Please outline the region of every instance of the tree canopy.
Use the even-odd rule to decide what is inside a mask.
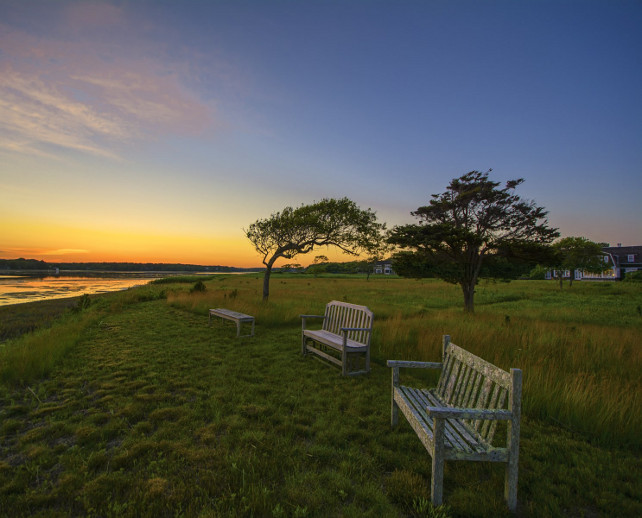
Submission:
[[[547,245],[560,234],[548,226],[547,211],[533,202],[521,199],[513,190],[525,180],[521,179],[507,181],[504,187],[500,188],[500,183],[489,179],[489,172],[472,171],[451,181],[445,192],[433,195],[428,205],[419,208],[411,214],[420,220],[419,224],[411,224],[394,227],[389,236],[389,242],[400,247],[402,254],[396,256],[415,273],[424,274],[429,273],[448,282],[460,285],[463,291],[465,312],[474,312],[474,293],[484,262],[497,267],[506,261],[522,261],[546,253]]]
[[[603,244],[596,243],[584,237],[565,237],[553,243],[552,247],[556,254],[556,260],[553,264],[555,271],[560,283],[560,288],[562,288],[563,282],[563,271],[570,270],[569,283],[569,288],[572,284],[575,270],[579,270],[594,273],[602,273],[605,269],[604,254],[602,250]]]
[[[352,201],[347,198],[336,199],[326,198],[318,202],[293,208],[287,207],[265,219],[258,220],[244,230],[247,238],[251,241],[266,267],[263,289],[263,301],[269,298],[269,280],[273,266],[279,258],[292,259],[301,254],[306,254],[320,247],[333,246],[338,248],[348,255],[358,256],[363,253],[373,254],[379,247],[383,246],[383,233],[386,225],[377,222],[376,214],[370,209],[361,209]]]

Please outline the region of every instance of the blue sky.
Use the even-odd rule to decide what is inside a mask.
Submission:
[[[413,222],[409,212],[428,202],[431,194],[442,192],[451,179],[472,170],[493,169],[493,179],[526,178],[517,193],[549,209],[549,221],[565,236],[582,236],[615,244],[642,244],[642,102],[642,1],[276,1],[93,2],[1,0],[0,13],[0,257],[35,257],[47,260],[134,260],[253,266],[261,262],[241,229],[283,207],[346,195],[390,225]]]

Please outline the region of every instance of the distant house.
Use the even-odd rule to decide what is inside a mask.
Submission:
[[[389,275],[394,274],[392,267],[391,261],[377,261],[374,265],[374,274],[380,274]]]
[[[642,246],[623,246],[619,245],[616,247],[607,247],[603,248],[604,253],[609,257],[608,262],[615,279],[624,279],[626,273],[642,270]]]
[[[576,270],[573,272],[573,280],[622,280],[627,273],[639,270],[642,270],[642,246],[623,246],[619,245],[615,247],[603,247],[605,270],[601,273],[597,274]],[[556,278],[556,271],[549,271],[546,275],[546,279]],[[563,279],[570,279],[571,271],[567,270],[562,273]]]

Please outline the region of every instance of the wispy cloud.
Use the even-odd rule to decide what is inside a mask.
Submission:
[[[41,255],[52,256],[64,255],[87,254],[91,252],[89,250],[81,249],[57,249],[53,250],[49,250],[43,251],[42,250]]]
[[[174,63],[167,54],[149,52],[155,45],[130,26],[118,7],[98,4],[92,9],[81,3],[70,7],[62,27],[48,36],[36,35],[0,23],[0,151],[48,156],[55,155],[62,149],[115,158],[126,145],[167,134],[199,133],[211,123],[210,107],[185,85],[177,71],[181,69],[180,63]],[[98,30],[116,26],[122,36],[108,39]]]
[[[91,250],[81,249],[50,249],[42,247],[8,247],[0,250],[0,254],[8,256],[12,258],[25,257],[57,256],[64,256],[83,255],[91,253]]]

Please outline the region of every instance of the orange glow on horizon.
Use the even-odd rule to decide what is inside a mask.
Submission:
[[[3,237],[0,246],[0,257],[7,259],[23,258],[42,260],[49,263],[64,262],[122,262],[145,263],[173,263],[246,267],[262,267],[261,261],[251,245],[242,235],[238,237],[225,236],[221,237],[133,232],[121,232],[113,230],[78,228],[54,224],[39,224],[27,222],[12,224],[6,222],[0,223],[0,233]]]
[[[228,266],[246,268],[263,268],[262,258],[244,236],[222,236],[184,235],[134,232],[74,227],[51,223],[40,224],[31,222],[9,223],[0,221],[0,233],[3,241],[0,245],[0,258],[7,259],[21,258],[42,260],[48,263],[122,262],[141,263],[173,263],[209,266]],[[279,259],[275,267],[285,264],[300,264],[305,267],[312,263],[317,255],[326,255],[331,262],[342,262],[358,259],[346,255],[337,250],[323,248],[291,259]]]

